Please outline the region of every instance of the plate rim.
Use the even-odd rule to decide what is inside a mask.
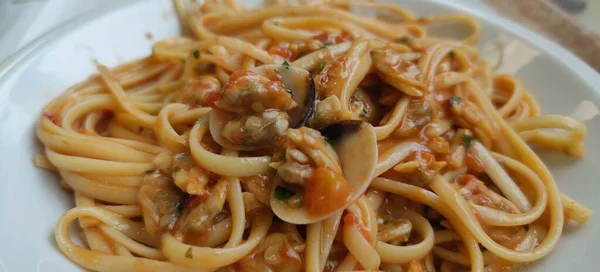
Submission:
[[[591,89],[596,101],[600,103],[600,89],[594,86],[600,86],[600,73],[597,72],[572,52],[561,46],[556,42],[549,39],[523,25],[493,12],[488,12],[474,8],[469,7],[466,3],[460,2],[449,2],[442,0],[424,0],[427,2],[466,13],[473,16],[477,21],[484,21],[507,33],[517,36],[519,40],[526,42],[549,57],[558,61],[566,68],[572,71],[572,74],[585,83]],[[64,22],[60,24],[56,27],[48,31],[19,49],[0,64],[0,86],[2,86],[10,75],[15,70],[24,63],[26,59],[34,57],[36,53],[50,46],[67,34],[69,30],[78,28],[101,17],[117,11],[131,5],[143,2],[143,0],[123,0],[94,10],[88,11]],[[0,108],[0,117],[3,116],[4,109]],[[401,0],[394,0],[400,3]]]
[[[578,57],[555,42],[548,39],[520,24],[509,20],[497,14],[469,7],[464,2],[450,3],[443,0],[424,0],[431,4],[452,9],[458,12],[463,12],[473,16],[476,20],[488,23],[498,30],[514,36],[518,40],[528,43],[539,51],[555,61],[565,68],[570,70],[569,76],[575,77],[584,83],[591,91],[586,93],[595,104],[600,103],[600,88],[594,86],[600,86],[600,75]],[[27,65],[28,60],[37,57],[47,49],[53,46],[61,39],[68,35],[70,30],[78,29],[104,16],[143,2],[143,0],[122,0],[117,3],[111,4],[95,10],[89,11],[68,20],[38,37],[24,46],[0,64],[0,87],[6,84],[7,80],[11,78],[14,72]],[[5,110],[0,106],[0,124]],[[15,90],[7,88],[6,93],[10,95]],[[403,0],[393,0],[399,4]],[[2,93],[0,89],[0,98]]]
[[[18,66],[23,64],[25,60],[36,55],[36,50],[40,50],[48,47],[67,34],[69,30],[76,29],[93,21],[101,17],[117,11],[132,4],[144,2],[144,0],[121,0],[121,1],[114,3],[95,9],[85,12],[57,25],[56,27],[52,28],[28,43],[16,51],[1,63],[0,61],[0,85],[1,87],[8,77]]]

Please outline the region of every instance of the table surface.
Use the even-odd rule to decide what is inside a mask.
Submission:
[[[0,63],[21,48],[33,40],[46,32],[71,19],[88,11],[115,4],[121,0],[0,0]],[[587,9],[581,13],[575,16],[580,22],[596,32],[600,34],[600,0],[589,0]],[[452,2],[467,3],[470,7],[492,12],[496,12],[481,0],[446,0]]]

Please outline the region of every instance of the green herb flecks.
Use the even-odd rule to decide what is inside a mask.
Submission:
[[[467,149],[470,148],[471,144],[471,143],[473,140],[474,139],[473,136],[467,135],[463,135],[462,138],[463,144]]]
[[[200,52],[198,50],[194,50],[196,51],[193,51],[193,55],[195,59],[199,59],[200,57]]]
[[[318,66],[318,71],[322,71],[326,66],[327,65],[327,61],[320,61],[319,63],[318,61],[317,68]]]
[[[362,118],[366,117],[368,113],[367,112],[366,108],[363,108],[360,114],[361,119]]]
[[[189,247],[186,252],[185,255],[186,259],[187,258],[193,259],[192,250],[192,249],[193,248]]]
[[[282,65],[283,66],[287,68],[288,70],[290,65],[287,61],[284,61]]]
[[[448,99],[449,103],[452,105],[459,105],[457,104],[461,103],[461,97],[457,96],[453,97],[452,97]]]
[[[452,50],[448,52],[448,56],[451,58],[454,58],[456,54],[454,50]]]
[[[281,186],[277,186],[275,189],[274,193],[274,197],[278,200],[287,200],[293,196],[295,195],[295,193]]]

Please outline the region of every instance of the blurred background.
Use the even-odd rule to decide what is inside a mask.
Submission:
[[[584,44],[588,54],[600,53],[600,43],[598,37],[600,33],[600,0],[445,0],[449,2],[459,2],[467,5],[472,8],[498,13],[521,23],[558,42],[584,59],[588,58],[585,53],[579,52]],[[0,0],[0,63],[28,43],[53,28],[81,14],[103,7],[114,4],[123,0]],[[591,45],[596,44],[597,48]]]

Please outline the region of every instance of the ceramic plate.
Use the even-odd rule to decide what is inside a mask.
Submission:
[[[20,51],[0,67],[0,271],[81,271],[80,267],[73,264],[58,250],[53,237],[54,226],[60,215],[74,204],[71,196],[60,189],[56,176],[33,166],[32,157],[42,150],[35,136],[35,126],[42,107],[69,86],[82,80],[95,71],[94,60],[112,66],[150,54],[153,40],[179,35],[177,19],[168,0],[147,1],[123,1],[120,5],[85,15],[43,36]],[[417,14],[464,13],[472,14],[483,26],[482,38],[479,46],[486,57],[495,60],[498,48],[502,48],[504,57],[498,68],[498,72],[513,74],[520,78],[536,97],[546,113],[569,115],[583,100],[600,106],[599,86],[600,76],[594,71],[567,51],[518,25],[492,14],[475,11],[463,4],[452,4],[443,0],[403,0],[398,2]],[[560,188],[569,195],[596,211],[600,211],[600,118],[588,121],[587,153],[584,159],[576,160],[554,153],[544,153],[543,158],[551,169]],[[595,271],[600,253],[599,217],[595,216],[584,226],[568,226],[554,252],[539,262],[527,266],[527,271]],[[456,2],[469,3],[465,0]],[[248,3],[256,0],[243,1]]]

